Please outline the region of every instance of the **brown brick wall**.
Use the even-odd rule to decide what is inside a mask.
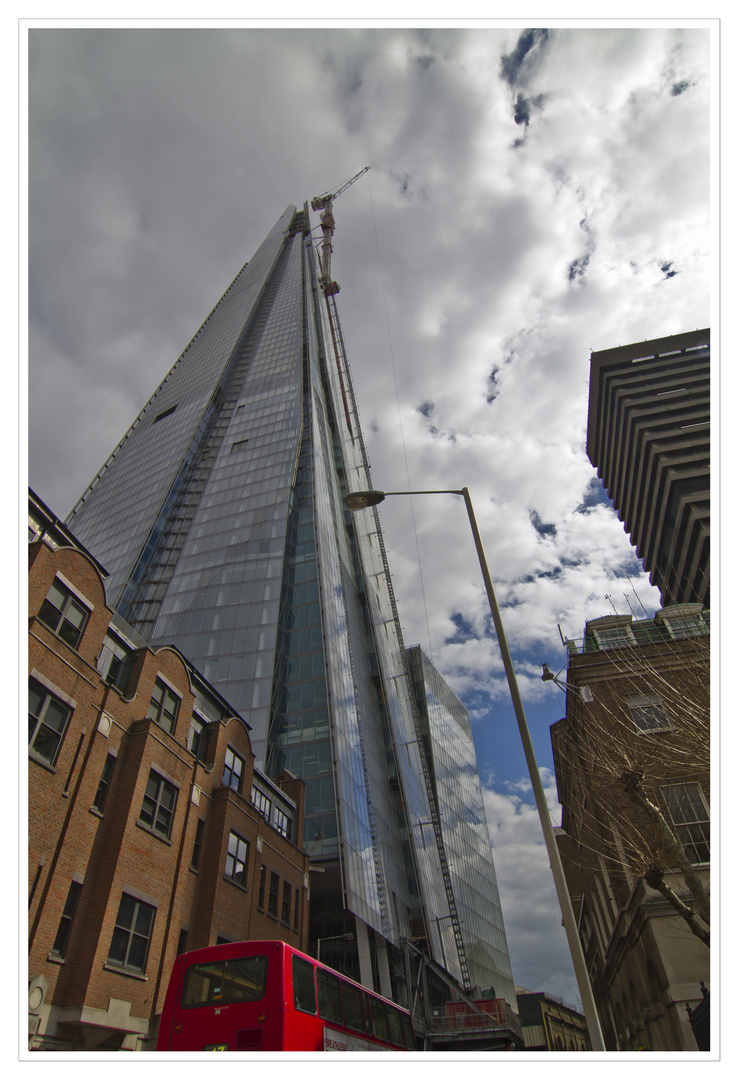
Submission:
[[[53,549],[41,540],[29,546],[29,665],[76,703],[53,769],[29,754],[29,926],[30,933],[29,976],[43,975],[48,983],[47,1004],[107,1009],[109,998],[131,1001],[131,1016],[150,1019],[160,1010],[182,928],[188,929],[188,949],[215,943],[219,935],[232,939],[281,938],[302,949],[307,946],[308,894],[304,886],[309,857],[262,818],[250,801],[254,760],[246,725],[237,716],[213,726],[206,763],[198,762],[186,746],[194,702],[188,665],[174,649],[140,650],[125,696],[102,681],[95,667],[110,620],[102,579],[90,558],[72,548]],[[107,961],[122,893],[127,890],[157,908],[144,975],[109,968]],[[74,584],[94,607],[77,650],[73,649],[36,617],[57,571]],[[178,789],[170,836],[166,840],[139,821],[151,769]],[[145,718],[157,674],[178,691],[181,701],[174,734]],[[225,878],[226,847],[231,829],[250,844],[246,889]],[[62,961],[50,956],[73,875],[84,881]],[[276,920],[256,908],[261,863],[280,878],[280,903]],[[284,880],[301,892],[301,916],[298,930],[281,922],[281,893]],[[246,761],[240,793],[222,786],[225,753],[229,746]],[[107,756],[113,750],[117,755],[102,815],[92,807]],[[294,836],[302,837],[304,782],[286,776],[283,790],[298,803]],[[198,870],[190,866],[198,819],[205,822]]]

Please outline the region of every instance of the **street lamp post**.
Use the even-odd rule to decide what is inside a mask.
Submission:
[[[346,932],[346,933],[329,937],[317,939],[317,954],[316,958],[319,962],[321,959],[321,944],[328,941],[350,941],[354,940],[354,932]]]
[[[462,496],[466,507],[488,599],[534,794],[574,968],[582,1001],[593,1051],[604,1051],[605,1047],[580,939],[567,887],[563,868],[548,810],[546,799],[510,654],[489,570],[468,489],[458,490],[435,490],[396,492],[364,491],[348,494],[344,503],[351,512],[379,504],[389,495],[454,494]]]

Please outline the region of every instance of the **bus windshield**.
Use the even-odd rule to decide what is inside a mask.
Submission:
[[[231,959],[206,962],[192,965],[186,971],[181,1003],[185,1008],[219,1004],[228,1004],[259,1000],[265,995],[268,963],[265,954]]]

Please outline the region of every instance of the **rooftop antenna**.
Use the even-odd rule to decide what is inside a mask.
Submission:
[[[631,611],[634,618],[637,618],[636,614],[631,604],[629,599],[628,594],[624,593],[624,597]]]
[[[627,578],[634,594],[644,612],[645,616],[649,617],[649,614],[637,593],[630,578]]]

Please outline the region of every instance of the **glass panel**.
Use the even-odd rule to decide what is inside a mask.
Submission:
[[[268,966],[268,959],[263,955],[193,965],[186,970],[181,1003],[185,1007],[194,1007],[213,1004],[226,1004],[260,1000],[265,995]]]
[[[388,1028],[390,1035],[390,1040],[396,1045],[403,1046],[404,1042],[401,1021],[401,1014],[388,1004],[387,1011]]]
[[[368,1000],[371,1023],[372,1034],[376,1037],[385,1041],[389,1041],[387,1022],[384,1004],[377,999],[367,995],[366,1000]]]
[[[294,1004],[296,1009],[310,1013],[315,1014],[316,1010],[316,995],[315,990],[314,967],[311,963],[293,955],[293,988]]]
[[[340,980],[337,976],[318,968],[317,970],[318,1011],[321,1017],[327,1020],[342,1023]]]
[[[353,1030],[364,1033],[365,1029],[362,1006],[362,1002],[363,994],[359,989],[346,983],[341,983],[341,992],[343,1004],[344,1022],[345,1026]]]

